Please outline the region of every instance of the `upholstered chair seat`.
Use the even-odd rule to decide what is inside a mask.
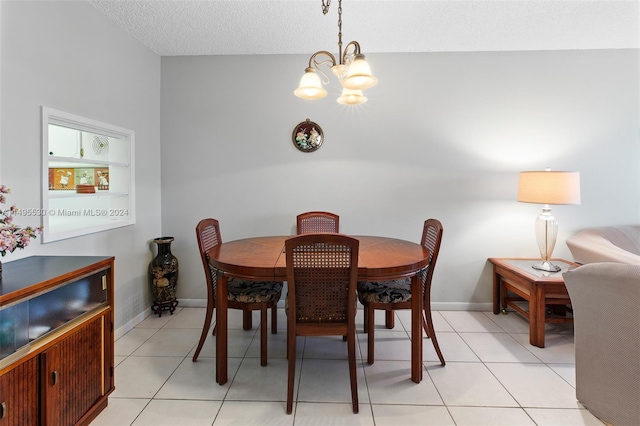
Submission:
[[[280,299],[283,286],[281,282],[257,282],[231,278],[228,281],[228,300],[231,301],[246,303],[265,303],[276,302]]]
[[[359,301],[363,304],[370,303],[394,303],[409,302],[411,299],[411,280],[407,278],[387,281],[383,283],[375,282],[358,282],[357,288]]]

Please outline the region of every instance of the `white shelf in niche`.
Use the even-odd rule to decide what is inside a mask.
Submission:
[[[58,168],[74,168],[102,166],[108,166],[127,167],[130,165],[127,163],[114,161],[94,160],[87,159],[81,158],[70,158],[54,156],[48,156],[49,163],[49,167]]]
[[[44,229],[42,242],[46,243],[135,224],[135,202],[134,145],[135,133],[131,130],[42,106],[42,156],[43,161],[42,222]]]
[[[84,199],[92,197],[125,197],[129,195],[128,193],[124,192],[118,192],[106,190],[98,190],[94,193],[78,193],[73,190],[49,190],[49,198],[82,198]]]

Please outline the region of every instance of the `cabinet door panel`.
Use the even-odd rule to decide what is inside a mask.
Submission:
[[[17,426],[38,425],[38,395],[37,358],[34,357],[12,369],[0,377],[0,426]]]
[[[43,412],[43,424],[48,426],[67,425],[74,425],[88,411],[104,393],[103,381],[104,373],[103,342],[104,316],[100,316],[78,329],[54,346],[46,350],[41,356]]]

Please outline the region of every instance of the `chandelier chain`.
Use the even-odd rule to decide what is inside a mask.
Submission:
[[[338,35],[339,60],[341,64],[343,63],[342,54],[342,44],[343,46],[342,39],[342,8],[341,4],[342,0],[339,0],[338,5],[339,3],[338,10],[338,26],[339,30]]]
[[[331,2],[331,0],[322,0],[322,11],[325,16],[328,13]]]

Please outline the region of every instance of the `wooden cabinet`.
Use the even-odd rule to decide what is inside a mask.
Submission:
[[[0,289],[0,350],[0,426],[9,425],[87,425],[107,405],[109,394],[114,390],[113,311],[113,257],[98,257],[37,256],[4,264],[3,279]]]
[[[37,357],[32,357],[24,362],[14,366],[0,377],[0,425],[37,425],[39,410],[38,387],[34,384],[38,383]]]

